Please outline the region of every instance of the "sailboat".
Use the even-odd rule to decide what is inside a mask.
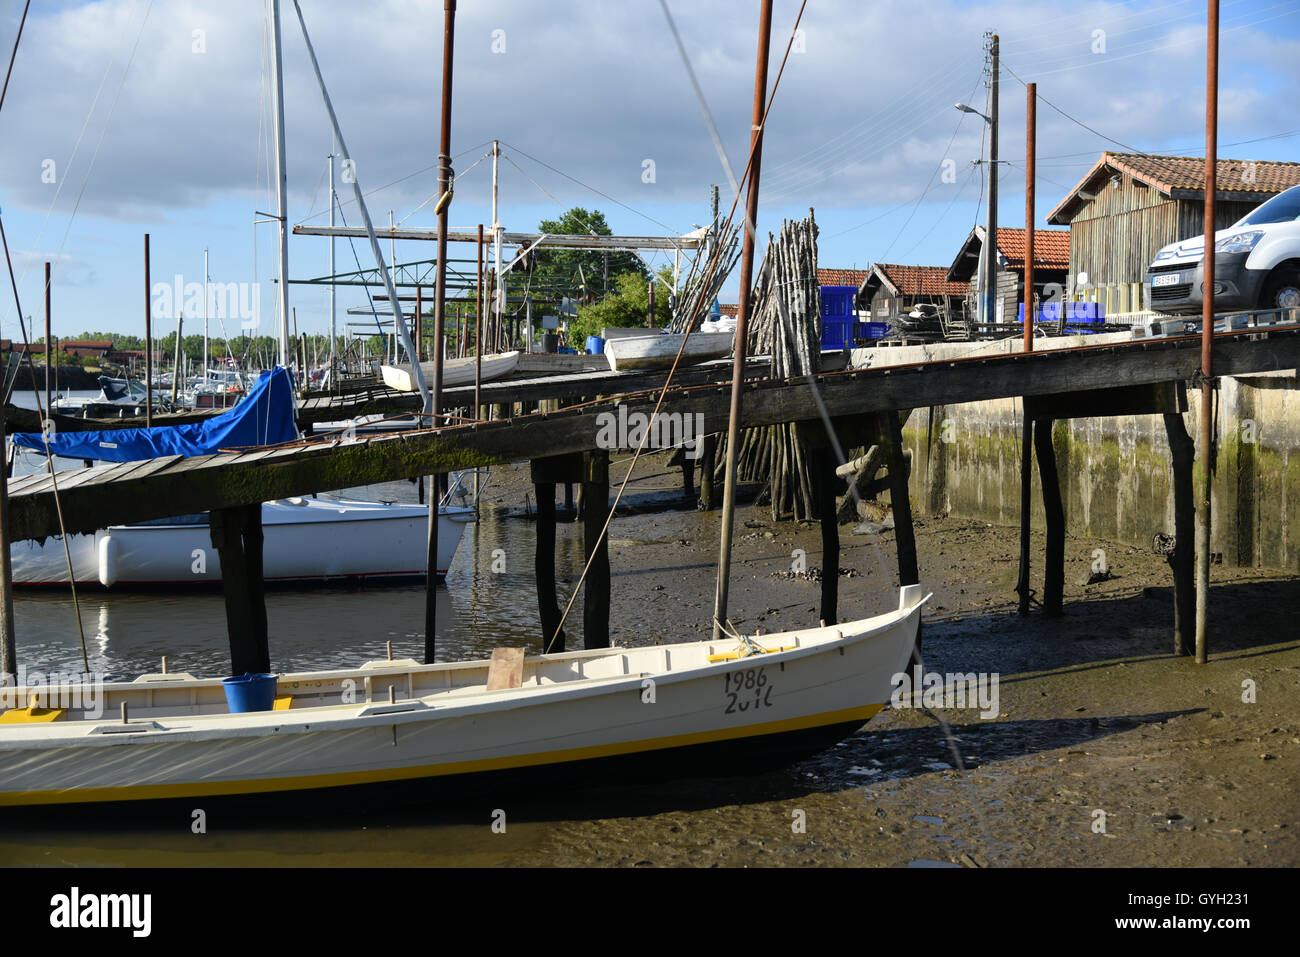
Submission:
[[[426,579],[428,508],[422,505],[295,497],[262,503],[264,579],[269,582],[295,584],[336,581],[390,582]],[[125,588],[148,586],[194,587],[221,583],[220,560],[211,542],[207,514],[201,513],[103,528],[93,534],[68,536],[66,556],[63,540],[21,541],[10,544],[14,586],[96,586]],[[40,433],[15,433],[14,444],[44,453],[47,443],[53,456],[123,462],[177,455],[206,455],[225,449],[265,446],[296,440],[290,373],[279,367],[263,374],[243,402],[211,419],[185,425],[92,432],[64,432],[50,438]],[[450,504],[459,487],[455,482],[438,509],[439,533],[435,576],[445,577],[467,523],[475,520],[474,506]]]

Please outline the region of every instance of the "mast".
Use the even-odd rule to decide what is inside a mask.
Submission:
[[[203,359],[202,378],[206,384],[208,376],[209,352],[208,298],[209,266],[209,251],[205,247],[204,254],[204,311],[203,334]]]
[[[505,290],[505,282],[501,266],[501,241],[502,231],[498,211],[498,164],[500,153],[498,140],[493,140],[493,149],[492,218],[493,222],[495,277],[497,277],[497,295],[493,304],[496,320],[497,338],[496,347],[500,348],[499,337],[506,299]]]
[[[287,179],[284,119],[280,0],[272,0],[273,54],[272,58],[273,80],[272,84],[274,137],[276,142],[275,157],[275,173],[277,200],[276,214],[278,234],[278,278],[277,305],[280,330],[279,364],[287,369],[288,361],[289,340],[288,272],[288,247],[286,183]]]
[[[746,334],[751,295],[751,282],[759,188],[763,119],[765,110],[772,10],[772,0],[762,0],[751,133],[751,168],[748,186],[735,338],[720,550],[713,627],[713,640],[722,640],[722,624],[726,619],[735,502],[734,489],[736,479],[743,372],[746,355]]]
[[[331,390],[335,390],[337,373],[336,366],[335,339],[336,333],[336,288],[334,279],[336,270],[335,261],[335,238],[331,236],[329,248],[330,292],[330,324],[329,381]],[[329,156],[330,202],[329,222],[332,227],[335,223],[335,204],[336,200],[334,166],[335,155],[333,150]]]

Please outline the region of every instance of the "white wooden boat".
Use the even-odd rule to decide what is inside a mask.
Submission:
[[[904,671],[912,652],[923,602],[919,585],[902,588],[898,610],[861,621],[756,637],[520,657],[508,680],[487,660],[428,665],[380,660],[358,669],[282,675],[273,711],[230,714],[219,680],[160,674],[101,686],[94,700],[73,694],[83,686],[0,689],[9,698],[0,721],[0,805],[43,805],[262,794],[457,777],[509,769],[595,769],[595,762],[632,755],[641,762],[681,762],[706,756],[723,764],[746,748],[815,750],[856,730],[890,700],[893,675]]]
[[[448,388],[475,383],[476,360],[474,356],[443,360],[443,387]],[[521,354],[517,351],[481,356],[481,382],[500,378],[513,372],[519,363]],[[409,364],[395,365],[380,365],[380,371],[383,382],[390,387],[401,391],[418,392],[413,373],[413,367]],[[434,374],[434,362],[427,361],[420,364],[426,384],[432,386]]]
[[[293,497],[262,504],[264,580],[271,582],[289,583],[340,580],[394,580],[426,577],[428,506]],[[151,522],[108,527],[90,535],[70,535],[68,545],[78,586],[181,586],[221,582],[220,560],[211,540],[206,513]],[[68,585],[68,566],[61,538],[38,542],[28,540],[11,543],[13,582],[15,586]],[[437,574],[444,577],[467,523],[474,519],[474,508],[443,505],[440,510]]]
[[[681,348],[685,334],[664,334],[610,339],[605,342],[604,353],[612,371],[624,371],[667,368],[671,366]],[[708,333],[696,332],[690,336],[682,353],[681,364],[686,365],[727,357],[732,353],[735,333]]]

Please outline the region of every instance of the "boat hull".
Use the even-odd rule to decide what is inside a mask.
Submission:
[[[290,584],[342,580],[412,580],[425,578],[427,565],[427,506],[305,499],[263,503],[263,569],[265,582]],[[89,535],[70,535],[67,544],[78,586],[122,587],[219,585],[222,580],[219,555],[213,546],[206,518],[195,516],[195,521],[114,526]],[[10,544],[15,586],[67,586],[67,565],[62,538],[42,542],[24,541]],[[440,515],[437,575],[445,576],[467,521],[473,518],[472,508],[444,508]]]
[[[611,339],[606,341],[604,351],[610,369],[617,372],[666,368],[671,367],[681,349],[681,364],[688,365],[727,357],[732,353],[735,333],[696,333],[688,337],[682,350],[683,334],[672,334]]]
[[[448,388],[475,383],[478,359],[470,357],[443,360],[443,387]],[[510,374],[519,364],[521,354],[517,351],[482,356],[480,381],[489,381]],[[406,392],[418,391],[411,364],[398,365],[381,365],[380,372],[383,382],[391,388]],[[432,386],[434,373],[434,362],[421,362],[421,369],[427,385]]]
[[[922,601],[916,586],[907,586],[900,611],[860,622],[762,637],[768,653],[737,659],[735,640],[539,656],[527,659],[523,686],[494,692],[466,682],[486,677],[489,662],[364,669],[283,677],[277,692],[294,698],[289,710],[229,716],[212,696],[210,683],[178,680],[110,687],[103,702],[111,717],[125,695],[133,695],[130,713],[142,724],[125,732],[110,718],[0,726],[0,805],[87,803],[264,794],[439,779],[526,769],[564,769],[583,762],[651,755],[671,761],[670,752],[809,734],[824,742],[869,720],[889,698],[894,675],[904,670],[914,644]],[[327,700],[350,679],[358,697],[348,704],[302,707],[296,702]],[[175,718],[155,696],[201,702]],[[723,765],[713,773],[741,773],[743,766]]]

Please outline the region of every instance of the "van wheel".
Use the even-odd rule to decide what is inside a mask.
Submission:
[[[1264,309],[1300,309],[1300,268],[1292,266],[1284,266],[1274,271],[1265,284],[1262,293],[1260,307]]]

